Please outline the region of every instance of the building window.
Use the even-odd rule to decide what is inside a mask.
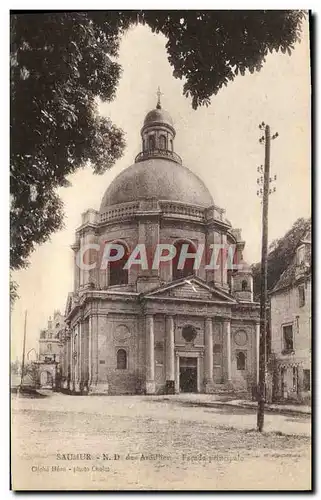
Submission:
[[[158,341],[155,345],[155,361],[156,365],[161,366],[163,365],[164,361],[164,353],[163,344],[159,342]]]
[[[182,335],[184,339],[186,342],[190,342],[194,341],[197,335],[197,331],[195,327],[192,325],[185,325],[182,329]]]
[[[161,135],[159,139],[160,150],[161,149],[165,150],[167,149],[166,138],[164,135]]]
[[[246,291],[247,289],[247,282],[248,281],[244,280],[242,282],[242,291]]]
[[[300,265],[304,262],[305,258],[305,245],[301,245],[297,250],[297,264]]]
[[[127,354],[125,350],[123,349],[119,349],[117,352],[117,369],[124,370],[127,368]]]
[[[180,263],[180,257],[182,250],[187,253],[185,255],[192,254],[196,254],[195,246],[191,243],[186,241],[179,241],[174,243],[176,251],[176,255],[172,260],[172,275],[173,279],[178,279],[186,277],[194,274],[194,263],[197,257],[189,257]]]
[[[124,250],[124,254],[122,258],[114,261],[109,262],[109,286],[117,285],[128,284],[128,270],[124,268],[126,263],[128,259],[128,250],[126,246],[119,242],[112,242],[123,246]],[[110,256],[115,256],[117,253],[117,249],[111,249]]]
[[[52,345],[51,344],[47,344],[47,351],[50,352],[52,351]]]
[[[303,307],[305,304],[305,288],[304,283],[303,285],[299,285],[298,289],[299,297],[299,307]]]
[[[237,366],[237,370],[245,370],[246,368],[246,356],[245,352],[239,351],[236,355]]]
[[[148,147],[150,151],[151,151],[155,149],[155,138],[152,134],[150,137],[149,135],[148,142]]]
[[[173,141],[174,140],[170,139],[170,150],[173,151]]]
[[[283,326],[283,346],[284,352],[290,352],[294,350],[293,333],[293,326],[292,324],[290,325]]]
[[[304,369],[303,372],[303,391],[309,391],[311,390],[310,377],[310,370],[308,369]]]

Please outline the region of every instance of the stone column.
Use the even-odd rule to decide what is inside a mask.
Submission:
[[[138,223],[138,241],[140,244],[144,244],[147,250],[148,269],[142,269],[141,266],[134,266],[130,271],[130,284],[136,281],[137,291],[140,292],[145,292],[160,285],[159,274],[159,269],[153,269],[152,266],[151,255],[154,255],[156,247],[159,242],[159,223],[160,209],[156,200],[140,200],[140,208],[141,214]]]
[[[205,320],[205,341],[204,364],[204,374],[205,388],[205,392],[212,392],[213,386],[213,325],[212,318],[208,317]]]
[[[92,316],[91,323],[91,377],[92,385],[97,385],[98,383],[98,316],[99,315],[95,314]]]
[[[80,391],[82,392],[83,390],[85,374],[85,364],[86,360],[85,345],[85,334],[86,336],[85,326],[83,320],[80,323],[80,334],[79,343],[80,347],[79,356],[79,364],[80,366],[79,375]]]
[[[231,370],[231,329],[230,320],[225,320],[223,323],[223,339],[225,343],[226,349],[226,359],[225,376],[226,382],[230,384],[231,382],[232,377]]]
[[[77,261],[77,255],[80,248],[78,240],[72,247],[71,247],[74,252],[73,258],[74,262],[74,291],[77,291],[79,287],[80,283],[80,268],[77,264],[76,259]]]
[[[77,357],[76,361],[77,363],[77,370],[75,384],[75,388],[76,392],[80,392],[81,391],[82,369],[82,324],[80,320],[77,326],[77,343],[76,347],[77,353]]]
[[[74,391],[75,385],[75,371],[74,367],[75,363],[74,354],[74,341],[75,331],[74,326],[71,331],[70,340],[70,390],[73,391]]]
[[[89,391],[92,381],[92,316],[89,316],[88,323],[88,389]]]
[[[175,394],[179,394],[180,390],[180,366],[179,355],[176,351],[175,364]]]
[[[154,348],[154,320],[153,315],[146,315],[145,323],[146,335],[146,394],[155,394],[155,371]]]
[[[63,386],[64,389],[68,389],[68,375],[70,358],[69,351],[69,342],[68,335],[67,331],[65,335],[64,346],[64,371],[63,375],[64,379]]]
[[[173,316],[166,316],[165,326],[166,334],[166,392],[169,394],[174,394],[175,390],[175,377],[174,354],[174,321]]]
[[[197,359],[197,392],[200,393],[201,391],[201,356],[198,356]]]

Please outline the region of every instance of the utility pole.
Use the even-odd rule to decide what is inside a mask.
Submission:
[[[259,173],[264,173],[256,182],[264,186],[257,192],[258,196],[262,195],[262,237],[261,260],[261,277],[260,300],[260,331],[259,354],[259,375],[258,398],[257,423],[257,428],[259,432],[263,432],[264,422],[264,415],[266,391],[265,374],[266,376],[266,342],[267,320],[267,268],[268,246],[268,220],[269,194],[276,191],[275,187],[272,192],[270,185],[272,179],[270,176],[270,152],[271,140],[279,136],[277,132],[271,138],[269,125],[262,122],[258,127],[265,130],[265,134],[259,140],[260,144],[265,144],[265,153],[264,170],[262,165],[257,169]],[[273,179],[276,180],[276,175]]]
[[[25,360],[25,356],[26,338],[26,334],[27,316],[27,309],[25,312],[24,329],[23,348],[22,356],[21,375],[20,390],[22,390],[23,380],[24,374]]]

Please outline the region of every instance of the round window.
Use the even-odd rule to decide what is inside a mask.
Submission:
[[[235,343],[239,346],[245,346],[247,343],[247,335],[245,331],[241,330],[240,330],[236,332],[234,337]]]
[[[118,325],[115,330],[114,333],[114,339],[119,342],[123,342],[129,339],[131,335],[131,333],[126,325]]]
[[[182,335],[186,342],[191,342],[196,338],[197,334],[196,328],[194,326],[190,325],[185,325],[182,329]]]

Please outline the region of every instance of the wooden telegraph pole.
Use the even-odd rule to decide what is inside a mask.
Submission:
[[[270,185],[271,180],[270,173],[270,148],[271,142],[270,127],[262,122],[259,126],[260,129],[265,129],[265,134],[259,140],[259,142],[265,144],[265,152],[264,171],[262,166],[258,168],[258,172],[264,173],[262,177],[258,179],[258,184],[263,184],[263,188],[256,193],[263,196],[262,205],[262,238],[261,261],[261,278],[260,301],[260,331],[259,354],[259,375],[258,398],[257,423],[257,428],[259,432],[263,432],[266,388],[265,380],[266,368],[266,342],[267,320],[267,267],[268,245],[268,218],[269,196],[272,192]],[[279,136],[277,132],[272,136],[272,140]],[[274,180],[277,180],[275,175]],[[275,192],[276,188],[272,190]]]

